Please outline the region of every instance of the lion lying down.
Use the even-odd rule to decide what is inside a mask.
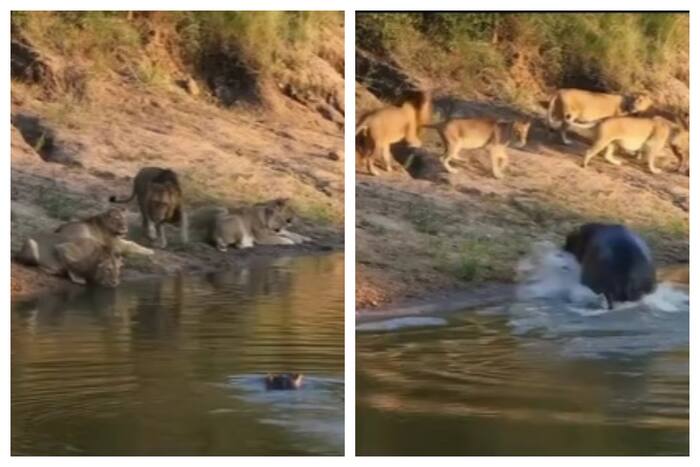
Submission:
[[[126,211],[121,208],[112,208],[105,212],[84,219],[63,224],[51,232],[38,233],[26,239],[20,251],[15,258],[19,262],[32,266],[36,266],[47,273],[57,275],[67,275],[73,282],[81,284],[91,283],[108,287],[116,287],[119,283],[122,264],[122,255],[136,254],[143,255],[153,255],[153,250],[141,246],[124,238],[128,230]]]
[[[60,235],[53,233],[43,233],[27,239],[15,259],[24,264],[37,267],[46,273],[61,276],[67,276],[72,282],[83,285],[89,283],[107,287],[116,287],[120,282],[120,272],[123,264],[122,257],[114,251],[102,245],[94,239],[80,238],[70,241],[63,240]]]
[[[296,221],[297,215],[286,198],[279,198],[266,202],[258,203],[251,206],[233,209],[221,206],[211,206],[198,209],[192,215],[192,229],[204,229],[204,240],[223,252],[230,246],[238,248],[250,248],[256,245],[293,245],[311,241],[311,238],[286,230]]]

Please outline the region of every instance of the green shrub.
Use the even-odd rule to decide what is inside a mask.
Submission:
[[[184,48],[192,61],[201,60],[204,55],[222,51],[239,55],[248,65],[260,71],[271,69],[299,50],[318,47],[317,35],[322,24],[339,23],[343,20],[340,12],[284,12],[276,11],[220,12],[196,12],[180,13],[178,28]]]
[[[185,57],[195,68],[204,55],[223,51],[244,61],[246,65],[258,71],[268,71],[291,57],[295,57],[300,50],[306,50],[321,46],[317,36],[324,25],[342,25],[343,17],[342,12],[306,12],[254,11],[236,12],[232,11],[164,12],[130,20],[127,12],[20,12],[12,12],[11,19],[13,33],[19,31],[25,34],[38,44],[67,57],[79,57],[90,62],[97,68],[119,69],[124,66],[124,61],[130,62],[128,68],[136,68],[137,79],[150,83],[160,81],[156,67],[142,60],[144,44],[150,31],[147,25],[175,25],[178,44],[185,52]]]
[[[134,25],[127,21],[125,12],[91,12],[13,12],[12,19],[13,26],[23,29],[31,38],[66,56],[74,57],[78,56],[102,63],[109,61],[119,49],[130,53],[134,51],[141,45],[141,35]]]
[[[689,15],[676,13],[359,13],[357,17],[357,43],[359,47],[393,57],[408,70],[439,79],[450,78],[462,82],[462,91],[483,92],[488,94],[517,95],[508,76],[509,67],[518,52],[527,51],[530,65],[537,68],[544,80],[543,87],[581,86],[593,89],[617,91],[653,90],[673,75],[688,82]]]

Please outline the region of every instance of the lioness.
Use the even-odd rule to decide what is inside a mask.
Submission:
[[[670,138],[669,145],[675,155],[680,161],[677,172],[689,175],[689,132],[686,128],[682,130],[677,131],[675,135]]]
[[[99,244],[114,250],[119,254],[132,254],[149,255],[153,254],[153,250],[141,246],[124,238],[128,231],[126,209],[114,207],[105,212],[77,221],[68,222],[55,229],[54,233],[58,234],[63,241],[72,241],[76,239],[83,238],[94,240]]]
[[[622,225],[592,223],[583,225],[570,233],[566,238],[564,250],[574,255],[581,266],[581,282],[596,293],[605,295],[609,310],[613,308],[615,302],[636,301],[646,294],[652,293],[656,287],[656,270],[650,249],[642,238],[632,231]]]
[[[436,125],[423,125],[428,128],[433,128],[437,130],[445,147],[445,151],[441,157],[441,161],[446,170],[452,173],[456,171],[450,165],[450,160],[457,156],[461,149],[469,149],[488,148],[491,155],[493,177],[502,178],[504,169],[508,166],[507,153],[504,148],[514,141],[516,147],[523,147],[527,142],[527,138],[531,124],[530,120],[518,120],[511,122],[504,122],[486,118],[455,118]]]
[[[638,158],[642,157],[646,152],[649,171],[655,175],[662,171],[655,166],[655,159],[659,153],[668,143],[679,161],[679,170],[683,170],[686,166],[686,158],[683,148],[683,130],[676,124],[658,116],[649,118],[643,117],[614,117],[605,120],[598,125],[596,137],[592,146],[586,153],[582,164],[585,169],[593,157],[606,148],[605,159],[615,165],[620,165],[622,161],[614,157],[615,146],[619,146],[628,152],[638,152]]]
[[[62,235],[54,233],[43,233],[27,239],[15,259],[25,264],[38,267],[44,272],[55,275],[67,275],[72,282],[80,284],[92,283],[106,287],[116,287],[120,281],[120,272],[123,264],[121,256],[112,249],[91,238],[78,238],[66,242]]]
[[[142,227],[148,238],[153,242],[157,240],[160,248],[165,248],[167,244],[164,229],[164,223],[179,224],[182,243],[188,243],[188,233],[187,216],[183,206],[182,194],[177,176],[172,170],[154,167],[148,167],[140,170],[134,179],[132,193],[128,198],[118,199],[112,195],[109,200],[114,203],[129,203],[136,195],[142,218]]]
[[[268,202],[260,203],[247,207],[230,210],[223,208],[215,215],[210,235],[210,240],[220,252],[226,251],[229,245],[234,245],[239,248],[249,248],[257,244],[280,245],[290,245],[310,241],[309,238],[286,230],[294,221],[296,216],[287,198],[280,198]]]
[[[632,114],[645,111],[650,108],[653,102],[648,96],[641,94],[630,96],[594,92],[578,89],[559,89],[550,100],[547,115],[547,121],[550,128],[554,130],[559,129],[561,139],[564,144],[571,144],[566,135],[566,130],[572,125],[584,128],[591,128],[599,121],[605,118]]]
[[[390,149],[390,145],[404,140],[411,146],[420,147],[421,142],[418,136],[421,127],[430,120],[432,111],[431,96],[429,92],[420,91],[408,94],[399,106],[387,106],[366,114],[360,121],[356,128],[356,154],[359,160],[364,160],[368,174],[376,175],[373,164],[373,158],[381,153],[384,160],[386,171],[391,173],[392,169],[391,163],[392,157]]]

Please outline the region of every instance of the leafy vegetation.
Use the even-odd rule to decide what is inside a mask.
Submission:
[[[461,83],[461,92],[512,96],[528,86],[549,87],[580,86],[592,89],[624,91],[651,89],[664,83],[670,76],[688,84],[689,15],[673,13],[382,13],[362,13],[357,16],[357,42],[359,47],[396,59],[402,66],[437,80],[452,79]]]
[[[199,60],[213,51],[234,51],[241,54],[244,60],[258,71],[269,70],[305,49],[308,50],[318,46],[317,36],[321,30],[320,25],[327,24],[339,24],[342,20],[342,14],[338,12],[285,12],[273,11],[251,12],[196,12],[180,13],[177,27],[186,50],[193,61]]]
[[[13,31],[20,30],[43,45],[65,56],[80,56],[106,68],[113,68],[143,45],[153,33],[154,26],[171,27],[176,31],[177,44],[184,52],[184,59],[195,63],[214,50],[235,51],[249,65],[260,71],[265,71],[302,51],[318,46],[317,36],[324,25],[342,25],[342,12],[309,12],[251,11],[237,12],[207,11],[191,12],[30,12],[14,11],[11,16]],[[146,81],[150,81],[151,70],[145,65],[140,72]]]

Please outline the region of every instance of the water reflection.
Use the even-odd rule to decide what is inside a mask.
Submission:
[[[124,285],[114,290],[91,290],[64,292],[12,306],[12,452],[20,454],[342,454],[343,300],[343,257],[339,255],[254,263],[248,268],[200,277],[183,276]],[[326,415],[322,420],[306,419],[306,430],[292,430],[293,424],[266,424],[275,405],[254,402],[240,395],[230,381],[237,376],[281,371],[299,371],[313,380],[333,380],[338,389],[328,392],[323,385],[303,392]],[[333,425],[332,436],[311,436],[314,424]]]
[[[440,316],[447,321],[443,326],[410,327],[395,332],[360,332],[357,337],[357,445],[359,454],[505,455],[550,454],[688,454],[688,296],[671,312],[640,304],[607,313],[588,313],[589,309],[573,310],[552,302],[531,302]],[[373,323],[376,330],[382,330],[380,323]]]

